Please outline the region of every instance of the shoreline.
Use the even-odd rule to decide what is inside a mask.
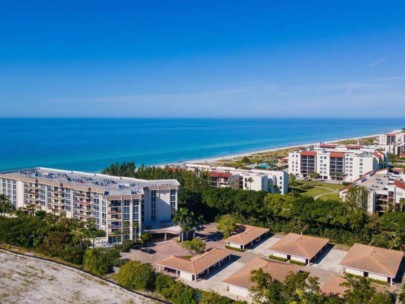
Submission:
[[[194,163],[213,166],[215,162],[224,161],[232,161],[239,158],[247,157],[264,153],[277,152],[275,151],[287,150],[297,148],[307,148],[316,145],[320,143],[337,143],[342,141],[353,140],[357,140],[374,137],[378,137],[381,134],[375,134],[353,137],[340,139],[336,139],[321,141],[310,143],[305,143],[296,145],[279,147],[277,148],[272,148],[240,153],[227,155],[218,157],[206,158],[190,160],[183,161],[163,164],[156,166],[180,166],[189,163]],[[392,130],[385,133],[398,133],[402,131],[401,129]]]

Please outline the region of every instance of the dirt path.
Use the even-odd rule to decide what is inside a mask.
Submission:
[[[64,303],[137,303],[143,304],[152,303],[152,301],[139,295],[135,295],[122,288],[99,279],[98,278],[64,266],[19,255],[0,250],[0,303],[33,303],[37,304]]]

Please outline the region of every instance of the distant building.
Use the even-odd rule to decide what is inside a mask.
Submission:
[[[176,180],[146,180],[89,173],[43,168],[34,168],[22,170],[0,173],[0,192],[6,195],[11,201],[15,208],[25,207],[33,204],[37,209],[84,221],[93,218],[98,228],[105,231],[110,240],[117,231],[123,232],[124,238],[135,239],[146,227],[157,228],[170,227],[173,212],[177,209],[178,203],[177,199],[179,184]]]
[[[405,151],[405,132],[399,132],[397,133],[384,133],[379,135],[379,144],[388,152],[397,155],[399,155]]]
[[[375,147],[366,147],[355,145],[340,146],[332,144],[321,144],[307,150],[295,151],[289,153],[289,161],[288,172],[296,177],[307,178],[315,176],[320,179],[325,180],[333,180],[351,182],[357,179],[366,173],[386,166],[387,158],[386,152],[379,150]]]
[[[239,189],[259,191],[266,191],[272,193],[279,193],[284,194],[288,193],[288,185],[289,177],[287,172],[283,171],[279,171],[259,169],[252,169],[248,170],[242,169],[238,169],[231,167],[217,167],[208,165],[192,164],[185,164],[184,167],[189,170],[197,170],[207,171],[211,179],[211,187],[227,187],[235,189]]]
[[[340,264],[342,267],[344,273],[346,273],[357,276],[364,277],[392,284],[394,283],[402,261],[403,255],[402,251],[391,250],[377,247],[360,244],[354,244]]]
[[[365,187],[368,191],[367,211],[371,214],[374,213],[379,213],[381,214],[390,210],[390,208],[396,207],[400,207],[401,203],[401,200],[405,200],[405,174],[397,174],[389,173],[387,169],[381,169],[381,170],[369,172],[358,179],[348,186],[340,190],[339,193],[340,198],[344,201],[345,200],[350,188]]]
[[[213,171],[208,173],[209,176],[211,180],[211,184],[210,185],[215,188],[228,188],[238,189],[240,184],[239,177],[238,175],[234,175],[228,172],[219,172]]]

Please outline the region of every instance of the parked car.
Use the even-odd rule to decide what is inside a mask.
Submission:
[[[156,251],[150,248],[141,248],[141,252],[146,252],[144,253],[152,254],[156,253]]]

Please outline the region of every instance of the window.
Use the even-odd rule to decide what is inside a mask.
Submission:
[[[139,200],[137,199],[136,198],[133,202],[133,221],[139,221]]]
[[[170,190],[170,203],[172,214],[176,209],[176,190]]]

